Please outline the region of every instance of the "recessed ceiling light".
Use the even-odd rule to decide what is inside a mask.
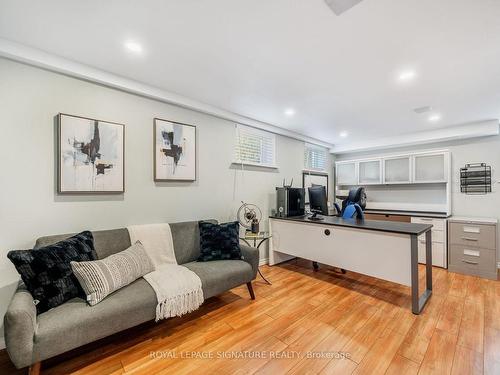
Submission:
[[[339,133],[340,137],[344,138],[348,136],[348,132],[347,131],[343,131]]]
[[[296,111],[292,108],[287,108],[284,112],[285,115],[289,117],[291,117],[295,115]]]
[[[126,49],[130,51],[131,52],[138,54],[142,53],[142,47],[139,43],[132,41],[126,41],[124,45]]]
[[[436,122],[440,120],[441,119],[441,115],[439,114],[434,114],[430,116],[429,116],[428,120],[431,122]]]
[[[407,82],[413,80],[416,76],[416,72],[413,70],[408,70],[401,72],[398,77],[398,80],[401,82]]]

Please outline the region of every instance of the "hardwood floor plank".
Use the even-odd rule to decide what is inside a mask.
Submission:
[[[285,374],[295,366],[302,358],[301,354],[312,350],[316,345],[327,337],[333,330],[333,328],[327,324],[320,322],[314,327],[313,327],[297,340],[288,346],[285,353],[284,358],[277,359],[266,363],[263,367],[256,372],[256,374]],[[297,352],[297,355],[292,354]]]
[[[478,298],[480,299],[468,300],[465,301],[462,321],[460,326],[458,340],[458,345],[482,353],[483,351],[484,323],[484,298]]]
[[[373,375],[382,374],[386,372],[390,365],[399,348],[403,342],[405,337],[392,331],[385,331],[389,333],[383,337],[379,337],[372,348],[357,367],[353,373],[358,375],[365,374]]]
[[[484,371],[485,375],[494,374],[500,374],[500,330],[490,327],[485,327],[484,348]]]
[[[483,375],[483,356],[482,354],[469,349],[457,346],[454,357],[451,375],[464,375],[468,374],[473,375]]]
[[[385,374],[386,375],[416,375],[419,369],[419,365],[416,363],[406,358],[396,354],[390,364]]]
[[[483,279],[483,284],[485,287],[485,326],[492,327],[500,331],[500,319],[498,318],[500,315],[500,282],[498,281],[489,280],[485,281]]]
[[[402,345],[399,351],[399,354],[417,363],[421,363],[427,350],[439,318],[445,298],[442,296],[432,296],[425,309],[421,314],[416,317],[414,323],[406,335],[404,345]],[[405,310],[404,315],[409,313]]]
[[[460,274],[456,273],[453,277],[448,294],[461,298],[465,298],[467,291],[466,284],[467,286],[467,279],[465,275]]]
[[[332,359],[323,369],[319,374],[322,375],[351,375],[355,370],[358,364],[348,359]]]
[[[309,358],[302,358],[288,374],[319,373],[330,361],[334,357],[340,356],[342,349],[350,340],[366,323],[378,309],[366,303],[361,303],[354,306],[354,308],[347,313],[336,323],[333,332],[311,349],[314,355]]]
[[[451,334],[457,335],[459,331],[461,322],[464,305],[464,300],[458,297],[452,295],[448,295],[444,303],[443,310],[439,318],[436,328]]]
[[[457,336],[440,330],[436,329],[432,337],[419,371],[419,375],[433,374],[440,375],[444,375],[452,373],[451,372],[457,340]]]
[[[371,348],[390,322],[394,317],[381,310],[377,310],[366,323],[351,339],[342,349],[344,351],[350,354],[350,359],[356,363],[360,363],[361,361]]]

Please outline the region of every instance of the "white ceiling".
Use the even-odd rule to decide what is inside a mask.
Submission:
[[[500,118],[500,0],[365,0],[340,16],[336,16],[322,0],[140,0],[96,0],[0,0],[0,37],[33,47],[261,121],[272,124],[331,143],[349,142],[428,130],[482,120]],[[426,115],[416,115],[413,108],[432,105],[443,117],[437,124],[428,123]],[[122,47],[126,40],[133,40],[143,45],[143,56],[133,55]],[[413,82],[402,84],[397,81],[398,74],[405,69],[414,69],[418,75]],[[283,114],[289,106],[297,111],[290,119]],[[340,131],[349,131],[349,138],[339,138]]]

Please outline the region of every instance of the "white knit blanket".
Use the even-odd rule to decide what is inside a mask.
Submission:
[[[150,224],[148,225],[137,225],[128,227],[131,243],[138,241],[142,243],[155,268],[153,272],[147,274],[143,277],[151,286],[155,292],[158,303],[156,309],[156,321],[167,318],[176,316],[180,316],[195,310],[204,302],[201,280],[194,272],[185,267],[178,265],[175,256],[172,237],[169,224]]]

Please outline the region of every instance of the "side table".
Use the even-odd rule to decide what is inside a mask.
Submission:
[[[269,240],[272,236],[268,232],[264,232],[254,233],[247,231],[243,237],[240,237],[240,240],[244,242],[246,245],[259,249],[260,246],[265,242]],[[265,278],[261,272],[259,266],[258,268],[258,272],[259,274],[262,278],[268,285],[272,285],[270,281]],[[253,246],[251,245],[249,241],[253,241]]]

